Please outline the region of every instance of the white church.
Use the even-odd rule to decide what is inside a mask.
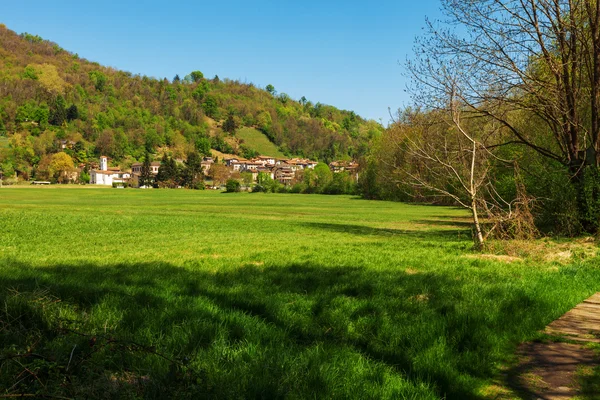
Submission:
[[[121,171],[117,168],[111,167],[110,169],[108,166],[108,158],[105,156],[100,156],[100,168],[96,170],[92,170],[90,173],[90,184],[103,185],[111,186],[115,183],[123,183],[131,177],[130,173]]]

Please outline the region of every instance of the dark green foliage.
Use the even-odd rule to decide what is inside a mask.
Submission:
[[[80,183],[89,184],[90,180],[90,176],[88,172],[82,171],[79,176],[79,181]]]
[[[175,187],[179,186],[180,173],[179,168],[176,161],[171,157],[169,157],[165,154],[164,154],[155,180],[155,184],[159,187],[175,188]]]
[[[276,91],[273,85],[269,84],[264,89],[270,94],[274,96],[276,93]]]
[[[38,75],[35,69],[36,68],[30,67],[32,66],[26,66],[22,75],[23,79],[39,80],[38,79]]]
[[[100,91],[101,92],[105,90],[107,82],[107,78],[105,74],[103,72],[99,71],[91,71],[88,75],[94,86],[96,90]]]
[[[222,137],[217,135],[217,136],[213,137],[211,141],[211,147],[221,152],[226,153],[233,153],[233,149],[231,145],[225,141]]]
[[[203,104],[202,102],[202,107],[206,115],[212,118],[218,118],[219,114],[218,105],[217,101],[215,97],[210,95],[207,95],[204,99]]]
[[[243,145],[241,147],[241,153],[243,157],[247,159],[251,159],[259,156],[260,155],[258,151],[251,149]]]
[[[236,192],[240,192],[241,190],[241,185],[239,181],[234,179],[228,179],[225,186],[226,188],[226,192],[231,193]]]
[[[150,152],[146,151],[143,164],[142,163],[141,173],[139,177],[138,185],[141,187],[148,187],[152,186],[154,182],[154,178],[151,172],[151,167]]]
[[[78,119],[79,119],[79,112],[77,106],[74,104],[72,104],[67,110],[66,117],[67,121],[71,122],[72,121]]]
[[[198,153],[203,156],[208,156],[212,153],[210,151],[211,149],[211,141],[209,138],[203,137],[199,137],[195,142],[195,146]]]
[[[66,103],[64,97],[59,94],[55,99],[53,105],[51,109],[50,121],[49,122],[53,125],[58,126],[62,126],[66,122],[68,117],[68,113],[66,107]]]
[[[306,193],[323,193],[332,180],[333,174],[330,169],[328,165],[323,163],[319,163],[314,169],[309,169],[305,170],[304,175],[304,182],[306,186]]]
[[[194,90],[192,93],[192,97],[199,102],[203,100],[205,95],[210,91],[210,85],[207,80],[202,80]]]
[[[177,73],[173,79],[173,83],[176,84],[180,83],[181,81],[181,79]]]
[[[363,198],[373,200],[381,198],[380,190],[380,186],[377,180],[377,165],[375,161],[366,159],[361,161],[363,163],[367,162],[366,168],[363,168],[362,172],[359,176],[357,187],[357,189]]]
[[[581,170],[574,179],[578,179],[577,186],[577,202],[579,213],[579,219],[585,232],[592,233],[597,232],[600,226],[600,172],[597,166],[589,165],[581,169]]]
[[[113,182],[112,185],[113,188],[128,188],[129,186],[130,185],[126,182]]]
[[[192,77],[193,82],[197,82],[201,81],[204,77],[203,73],[200,71],[194,71],[190,73],[191,79]]]
[[[28,122],[34,122],[38,123],[41,127],[45,127],[48,123],[50,115],[50,111],[46,104],[42,104],[38,105],[33,101],[29,101],[22,106],[18,107],[16,113],[15,122],[19,123]]]
[[[330,182],[323,188],[322,193],[327,194],[335,195],[346,194],[355,194],[355,186],[353,178],[349,173],[345,172],[339,172],[333,174]]]
[[[234,118],[234,117],[233,113],[229,113],[229,114],[223,125],[223,131],[227,132],[231,134],[235,133],[235,131],[238,127]]]
[[[41,43],[45,40],[43,38],[38,35],[33,35],[26,32],[25,32],[21,34],[21,37],[25,39],[27,41],[31,43]]]
[[[201,180],[197,180],[196,182],[192,184],[191,188],[195,190],[205,190],[206,188],[205,183]]]
[[[290,101],[291,101],[291,99],[289,95],[285,93],[281,93],[278,97],[279,101],[285,105],[286,104]]]
[[[199,180],[200,182],[203,178],[202,173],[201,158],[198,152],[190,152],[187,157],[182,175],[182,186],[189,188],[194,188]]]

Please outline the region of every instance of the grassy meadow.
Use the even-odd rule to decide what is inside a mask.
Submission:
[[[242,127],[236,131],[236,135],[238,138],[243,140],[243,144],[249,148],[258,152],[259,154],[274,157],[287,158],[278,148],[274,143],[269,140],[265,134],[254,128]]]
[[[0,396],[21,393],[64,398],[139,398],[440,399],[476,399],[493,397],[518,343],[538,337],[537,331],[600,288],[600,265],[595,257],[575,254],[567,260],[542,261],[534,256],[516,260],[474,255],[468,221],[463,210],[360,200],[343,196],[251,194],[224,194],[210,191],[109,189],[84,187],[0,188]]]

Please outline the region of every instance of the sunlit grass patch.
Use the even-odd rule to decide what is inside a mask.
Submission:
[[[0,300],[4,307],[0,328],[0,385],[7,394],[35,392],[66,397],[124,396],[160,399],[166,393],[179,398],[455,398],[477,398],[497,374],[497,366],[510,356],[519,342],[536,337],[536,331],[600,288],[600,270],[594,256],[574,258],[565,264],[524,257],[518,263],[472,256],[469,226],[447,222],[463,218],[462,210],[365,201],[346,196],[233,194],[200,191],[26,188],[0,190]],[[25,365],[34,375],[23,373]]]

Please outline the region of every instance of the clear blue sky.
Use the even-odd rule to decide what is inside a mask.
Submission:
[[[208,77],[215,76],[250,82],[262,87],[272,83],[278,92],[285,92],[295,99],[302,97],[354,111],[364,117],[388,122],[388,106],[394,110],[411,102],[404,90],[406,85],[402,64],[412,52],[415,36],[421,34],[426,15],[434,19],[440,17],[439,0],[382,0],[374,2],[347,0],[307,0],[299,2],[269,0],[243,1],[239,0],[203,1],[157,1],[109,0],[100,2],[29,0],[27,2],[8,1],[3,4],[0,22],[18,33],[27,32],[40,35],[89,60],[142,75],[171,79],[176,74],[183,76],[194,70],[200,70]]]

